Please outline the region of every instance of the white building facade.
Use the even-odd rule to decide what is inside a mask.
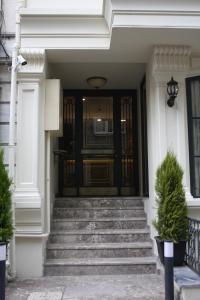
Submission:
[[[15,159],[9,163],[14,164],[14,189],[13,198],[15,206],[15,264],[17,277],[43,276],[46,245],[50,231],[52,209],[55,196],[59,191],[59,164],[56,152],[60,153],[59,139],[64,131],[62,110],[63,102],[63,92],[88,90],[86,79],[92,76],[101,76],[107,78],[107,83],[103,89],[106,91],[133,90],[137,91],[137,169],[138,187],[137,196],[143,197],[152,239],[155,233],[151,223],[156,214],[155,192],[154,187],[156,170],[168,150],[174,151],[184,171],[184,184],[190,216],[200,220],[200,190],[198,181],[200,181],[199,144],[200,128],[198,124],[200,108],[200,30],[200,4],[198,0],[186,1],[167,1],[153,0],[150,5],[148,0],[137,1],[123,0],[76,0],[72,2],[67,0],[17,0],[18,33],[20,38],[19,53],[27,60],[27,65],[17,67],[14,71],[17,76],[17,104],[14,108],[16,116],[14,133],[16,146],[14,148]],[[178,82],[179,92],[173,107],[168,107],[167,83],[172,77]],[[1,132],[0,141],[7,151],[9,130],[4,128]],[[144,89],[146,93],[146,118],[143,113],[142,97]],[[6,117],[3,108],[1,116]],[[149,191],[145,189],[148,183]],[[145,129],[147,138],[145,143]]]

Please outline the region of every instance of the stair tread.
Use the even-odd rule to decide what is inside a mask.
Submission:
[[[125,196],[121,197],[82,197],[78,196],[80,197],[57,197],[56,196],[55,201],[64,200],[66,201],[71,200],[96,200],[94,201],[99,200],[123,200],[121,201],[128,200],[141,200],[141,202],[143,198],[141,197],[123,197]]]
[[[59,197],[55,198],[54,215],[52,221],[52,228],[47,245],[47,257],[45,265],[46,274],[54,275],[73,274],[71,275],[106,274],[126,274],[133,273],[150,273],[155,272],[156,266],[156,258],[152,253],[152,242],[150,238],[150,231],[147,225],[147,220],[142,199],[141,197]]]
[[[55,259],[47,259],[45,265],[57,265],[55,266],[62,265],[130,265],[143,264],[141,265],[150,264],[156,264],[156,257],[152,256],[148,257],[126,257],[104,258],[75,258]]]
[[[122,210],[126,211],[135,210],[144,211],[143,207],[132,206],[130,207],[87,207],[89,208],[85,207],[54,207],[54,209],[59,210],[63,210],[72,211],[76,210],[87,211],[93,211],[98,210],[96,211],[100,210],[98,211],[107,210],[117,210],[121,211]]]
[[[149,233],[148,227],[143,229],[109,229],[97,230],[93,229],[81,230],[66,230],[60,231],[62,230],[56,231],[51,231],[51,234],[92,234],[122,234],[139,233]]]
[[[150,242],[131,242],[127,243],[123,242],[125,243],[58,243],[52,243],[48,244],[48,249],[64,249],[68,250],[86,249],[115,249],[134,248],[132,249],[141,248],[152,248],[152,243]]]
[[[133,221],[142,220],[146,220],[146,217],[138,216],[138,217],[116,218],[118,217],[114,218],[105,217],[103,218],[71,218],[57,218],[53,219],[53,222],[84,222],[90,222],[88,221],[95,222],[93,221],[97,222],[114,221]]]

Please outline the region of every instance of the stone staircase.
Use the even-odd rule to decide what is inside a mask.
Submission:
[[[47,246],[47,257],[44,269],[45,275],[95,275],[149,273],[156,273],[156,260],[152,253],[152,244],[150,239],[149,230],[146,224],[146,217],[144,211],[142,199],[130,197],[116,198],[107,197],[105,198],[56,198],[55,204],[51,232]]]

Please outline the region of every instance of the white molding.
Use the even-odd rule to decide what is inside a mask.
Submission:
[[[106,38],[110,36],[106,33],[95,34],[83,33],[84,34],[79,33],[75,34],[76,33],[45,33],[47,34],[41,33],[29,33],[27,34],[22,34],[20,35],[24,38],[47,38],[49,37],[56,38],[54,37],[59,38],[83,38],[94,38],[94,39],[98,37],[99,38]]]
[[[112,10],[113,18],[113,28],[122,27],[126,27],[149,28],[189,28],[200,28],[200,22],[199,18],[200,14],[200,11],[184,11],[180,10],[176,11],[160,10],[133,10],[135,11],[129,10]]]
[[[70,50],[79,49],[88,49],[97,50],[101,49],[106,50],[110,48],[110,37],[94,36],[84,37],[84,35],[76,37],[72,36],[64,36],[61,38],[57,37],[57,35],[51,36],[41,37],[43,36],[31,37],[26,37],[24,38],[22,34],[22,46],[25,47],[31,47],[34,43],[34,46],[39,48],[54,49],[66,49]]]
[[[47,238],[49,234],[45,234],[40,231],[33,231],[31,232],[23,230],[19,231],[21,230],[16,231],[16,235],[15,233],[16,238]]]
[[[74,17],[68,17],[59,16],[51,17],[47,16],[44,18],[40,16],[36,15],[35,17],[30,17],[22,18],[21,37],[21,41],[22,47],[27,48],[25,47],[32,48],[32,44],[35,47],[49,49],[61,48],[70,49],[108,49],[110,46],[110,36],[111,32],[108,27],[106,20],[102,17],[84,17],[82,16],[78,18],[73,16]]]
[[[20,10],[20,14],[22,18],[29,17],[58,17],[67,16],[65,17],[90,18],[102,18],[103,15],[101,11],[101,13],[93,12],[89,13],[83,12],[79,12],[67,9],[59,9],[56,7],[55,9],[43,8],[23,8]]]
[[[150,10],[112,10],[113,14],[126,15],[168,15],[173,16],[171,15],[178,16],[178,15],[185,16],[200,16],[200,10],[192,11],[174,10],[152,10],[148,9]]]
[[[184,187],[186,198],[187,206],[190,208],[200,208],[200,198],[194,198],[191,194],[190,189],[188,187]]]
[[[101,14],[92,14],[78,13],[65,9],[58,9],[55,3],[55,8],[24,8],[20,9],[21,23],[21,34],[23,47],[36,47],[50,49],[60,48],[69,49],[109,49],[112,35],[112,29],[117,28],[180,28],[185,28],[200,29],[200,11],[198,6],[197,9],[187,10],[182,6],[178,9],[173,10],[173,5],[171,10],[141,9],[137,7],[145,8],[144,4],[136,5],[134,10],[132,3],[124,5],[125,9],[116,9],[115,4],[108,0],[104,2],[103,10]],[[192,8],[196,8],[193,4]],[[126,7],[130,7],[129,11]],[[121,7],[124,7],[122,2]]]
[[[32,201],[27,202],[27,197],[25,198],[26,200],[26,202],[24,201],[16,201],[15,206],[16,209],[41,209],[41,203],[40,201],[36,202],[37,201],[30,202]],[[35,198],[31,198],[34,200],[35,200]],[[29,196],[29,200],[31,200],[30,198]],[[21,198],[19,199],[21,200]],[[16,197],[15,198],[16,200]]]
[[[17,10],[22,9],[26,6],[26,0],[17,0],[16,6],[17,8]]]
[[[20,54],[26,59],[27,63],[25,66],[21,66],[18,72],[21,77],[25,72],[26,74],[31,73],[32,75],[35,74],[43,74],[45,71],[45,64],[46,58],[45,51],[44,49],[32,48],[21,48],[20,50]]]
[[[183,77],[183,72],[187,72],[190,68],[191,64],[191,49],[189,46],[169,45],[156,45],[153,50],[152,61],[152,71],[156,73],[159,72],[167,72],[168,74],[171,72],[177,72],[175,73],[181,72],[181,77]]]
[[[194,199],[193,197],[193,200],[187,200],[187,206],[190,208],[195,208],[193,209],[197,208],[200,208],[200,198],[199,198]]]

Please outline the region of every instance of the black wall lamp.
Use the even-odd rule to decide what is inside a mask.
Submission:
[[[167,92],[169,96],[169,98],[167,102],[168,106],[170,107],[174,106],[175,98],[177,97],[179,89],[178,85],[178,81],[177,83],[173,78],[172,76],[171,79],[167,84]]]

